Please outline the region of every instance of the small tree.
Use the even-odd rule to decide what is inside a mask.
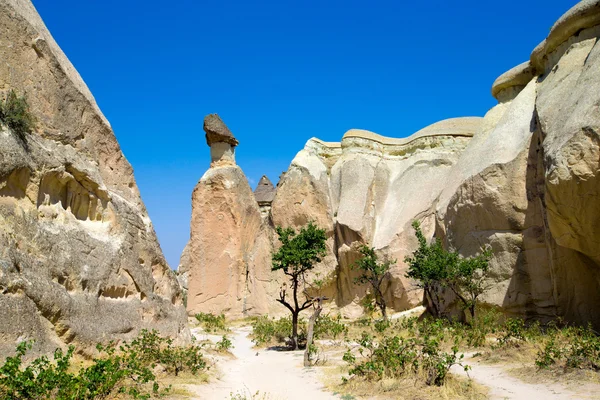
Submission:
[[[486,279],[489,268],[489,261],[492,255],[491,249],[485,249],[479,256],[462,258],[455,250],[445,250],[439,238],[429,245],[423,234],[418,221],[414,221],[412,225],[419,243],[419,247],[412,255],[405,258],[405,262],[410,266],[406,276],[417,281],[419,287],[423,288],[432,312],[436,316],[440,316],[440,302],[439,291],[443,288],[449,288],[461,302],[464,309],[469,311],[472,321],[475,317],[477,298],[487,290]]]
[[[412,226],[415,230],[415,234],[419,243],[419,247],[414,251],[412,256],[407,256],[404,261],[408,264],[409,268],[406,277],[416,280],[418,286],[424,290],[426,300],[432,313],[436,317],[440,315],[440,304],[439,289],[446,283],[448,275],[448,270],[447,265],[455,262],[451,258],[454,256],[445,252],[439,239],[430,245],[423,234],[418,221],[413,221]]]
[[[487,248],[481,254],[474,257],[458,258],[456,263],[452,265],[448,275],[448,286],[463,304],[463,308],[469,310],[472,322],[475,318],[477,298],[486,291],[489,286],[486,281],[489,270],[489,261],[492,255],[491,249]]]
[[[373,292],[373,296],[376,304],[380,309],[383,319],[387,321],[386,304],[382,291],[382,285],[385,279],[389,277],[389,271],[391,267],[396,261],[385,260],[382,262],[378,262],[378,257],[374,249],[366,245],[363,245],[358,249],[362,256],[354,263],[353,268],[359,270],[361,274],[359,277],[355,278],[355,282],[363,284],[368,283],[370,284]]]
[[[282,247],[272,256],[272,271],[283,270],[284,274],[288,277],[292,293],[288,298],[286,284],[282,286],[279,296],[276,300],[286,307],[292,313],[292,330],[291,345],[294,350],[298,350],[298,318],[300,312],[310,307],[314,300],[303,289],[306,285],[306,273],[314,268],[314,264],[319,263],[326,252],[325,242],[326,238],[324,229],[320,229],[311,222],[306,226],[301,228],[297,234],[292,228],[275,227]],[[305,297],[303,301],[299,299],[299,294]]]

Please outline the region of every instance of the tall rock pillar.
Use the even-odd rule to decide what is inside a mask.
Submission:
[[[271,279],[270,262],[270,243],[267,227],[262,224],[260,209],[244,174],[235,162],[235,148],[239,143],[217,114],[211,114],[204,119],[207,144],[211,147],[211,165],[195,187],[192,196],[192,207],[191,230],[189,249],[189,286],[187,308],[189,316],[201,312],[224,313],[229,316],[236,317],[266,313],[268,305],[265,289]]]

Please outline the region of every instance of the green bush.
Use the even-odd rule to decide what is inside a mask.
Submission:
[[[206,331],[210,333],[215,332],[225,332],[229,331],[226,325],[226,319],[224,314],[216,315],[209,313],[198,313],[194,316],[197,320]]]
[[[549,333],[549,338],[542,349],[537,353],[536,364],[539,368],[548,368],[552,366],[562,367],[563,370],[574,369],[587,369],[596,371],[600,371],[600,338],[589,325],[587,328],[577,327],[569,327],[561,329],[552,329]]]
[[[233,345],[231,341],[227,336],[223,335],[221,340],[216,343],[215,347],[217,351],[222,352],[226,352],[233,348]]]
[[[124,394],[136,399],[146,399],[169,389],[159,390],[159,385],[151,368],[160,363],[167,372],[176,374],[185,370],[195,373],[207,367],[199,347],[194,345],[186,347],[174,347],[171,339],[160,337],[156,331],[143,330],[138,337],[129,343],[125,343],[118,347],[112,342],[105,346],[97,345],[99,355],[92,359],[92,365],[77,368],[73,363],[72,358],[75,348],[71,345],[65,354],[60,348],[55,351],[52,363],[45,355],[35,359],[25,367],[23,363],[23,358],[32,345],[31,341],[18,344],[15,356],[6,358],[5,362],[0,368],[0,398],[8,398],[16,400],[27,399],[43,399],[76,400],[101,399],[111,395]]]
[[[27,134],[31,134],[35,127],[36,121],[35,117],[31,114],[30,109],[25,96],[18,97],[14,90],[11,90],[4,101],[0,101],[0,121],[5,125],[25,144],[27,143]]]
[[[419,287],[423,288],[428,308],[436,318],[442,314],[442,306],[443,299],[440,295],[441,289],[447,288],[451,290],[462,305],[463,309],[469,312],[471,320],[475,320],[478,298],[489,288],[486,280],[489,269],[489,262],[492,256],[490,248],[483,249],[480,255],[472,257],[462,257],[456,250],[446,250],[439,238],[428,244],[418,221],[413,221],[412,226],[414,228],[416,237],[420,246],[413,252],[412,256],[407,256],[404,261],[409,267],[405,277],[414,279]]]
[[[360,360],[349,350],[344,354],[343,359],[350,365],[349,374],[353,376],[358,376],[371,381],[376,381],[385,378],[398,378],[408,374],[417,374],[425,377],[426,384],[439,386],[443,385],[449,370],[455,364],[462,365],[461,361],[464,355],[458,355],[458,346],[454,345],[450,354],[441,350],[441,341],[437,335],[429,336],[404,338],[399,336],[386,336],[377,342],[373,336],[364,332],[358,342],[359,346],[358,351]],[[469,367],[464,366],[465,370]]]
[[[341,317],[339,314],[337,317],[333,318],[328,315],[320,315],[317,319],[315,323],[314,330],[314,339],[337,339],[338,336],[342,335],[346,336],[348,332],[348,328],[345,324],[341,322]]]
[[[267,345],[277,343],[284,343],[290,339],[292,334],[292,317],[283,317],[278,319],[270,318],[267,316],[262,316],[255,319],[252,323],[252,339],[255,344],[259,346]],[[305,341],[306,335],[306,322],[302,320],[299,323],[299,341]]]

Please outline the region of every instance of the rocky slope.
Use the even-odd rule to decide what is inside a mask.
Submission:
[[[100,111],[86,85],[50,35],[32,4],[27,0],[0,0],[0,91],[4,95],[11,89],[26,95],[38,125],[24,143],[4,126],[0,132],[0,276],[0,319],[6,322],[0,325],[0,353],[14,350],[15,344],[24,339],[36,339],[36,350],[46,352],[73,342],[91,353],[98,341],[131,337],[141,328],[156,328],[164,333],[185,340],[188,335],[182,292],[164,258],[135,182],[132,168],[123,155],[109,124]]]
[[[277,192],[270,211],[273,225],[300,226],[312,219],[327,230],[329,254],[317,270],[326,276],[332,305],[351,317],[362,313],[360,302],[367,290],[354,284],[351,266],[356,258],[355,244],[366,243],[375,247],[381,255],[398,260],[385,292],[393,309],[402,310],[418,304],[422,296],[405,277],[404,257],[417,246],[410,224],[413,219],[420,220],[428,237],[435,235],[465,256],[474,255],[486,244],[493,248],[491,287],[485,298],[487,302],[501,306],[509,313],[545,320],[559,316],[578,323],[591,322],[600,327],[600,269],[599,241],[600,115],[600,0],[584,0],[568,11],[553,27],[546,40],[533,51],[531,59],[502,75],[493,84],[492,93],[499,103],[482,118],[459,118],[439,122],[404,139],[386,138],[368,131],[349,130],[339,143],[326,143],[314,138],[299,152],[277,186]],[[228,310],[213,301],[212,310]],[[271,313],[282,312],[277,308],[264,303]],[[264,291],[273,294],[273,282]],[[263,223],[263,230],[272,229],[268,223]],[[191,273],[190,282],[198,278]]]

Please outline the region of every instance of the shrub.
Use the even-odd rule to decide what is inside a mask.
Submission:
[[[361,359],[357,360],[356,356],[349,350],[344,354],[343,359],[350,365],[349,374],[353,376],[358,376],[371,381],[380,380],[384,378],[398,378],[410,373],[415,374],[422,372],[425,376],[426,384],[439,386],[443,385],[449,370],[455,364],[461,365],[462,355],[458,356],[458,346],[453,346],[452,353],[443,352],[440,347],[440,340],[436,337],[417,337],[405,338],[398,336],[386,336],[377,343],[372,335],[363,332],[362,337],[358,340]]]
[[[10,90],[5,100],[0,102],[0,121],[8,127],[19,138],[22,143],[26,145],[27,141],[27,134],[30,134],[34,129],[36,121],[35,117],[31,114],[30,109],[25,96],[18,97],[14,90]]]
[[[227,336],[223,335],[221,340],[217,342],[215,346],[216,350],[220,352],[224,352],[229,351],[232,347],[233,349],[233,345],[231,341]]]
[[[333,318],[328,315],[320,315],[317,319],[315,325],[314,335],[316,339],[323,339],[330,338],[335,340],[338,336],[343,335],[347,335],[348,331],[348,327],[341,322],[341,317],[339,314],[337,317]]]
[[[595,334],[590,325],[586,328],[576,327],[569,327],[558,330],[551,331],[549,339],[538,353],[536,360],[536,365],[541,368],[548,368],[554,365],[561,367],[565,370],[572,368],[583,369],[587,369],[596,371],[600,371],[600,337]]]
[[[270,318],[267,316],[262,316],[255,319],[252,323],[252,341],[259,346],[275,343],[284,343],[289,340],[292,334],[292,321],[291,317],[283,317],[279,319]],[[305,321],[300,321],[299,326],[299,340],[304,340],[306,333],[306,325]]]
[[[526,339],[526,332],[525,321],[521,319],[517,318],[508,318],[503,325],[503,329],[501,334],[498,338],[498,342],[499,346],[514,345],[518,345],[518,342],[525,341]]]
[[[224,314],[216,315],[209,313],[201,313],[201,312],[194,315],[197,320],[206,331],[210,333],[213,332],[225,332],[229,331],[226,325],[226,318]]]
[[[27,366],[23,367],[23,358],[31,346],[31,342],[24,342],[18,345],[15,356],[6,358],[5,363],[0,368],[0,398],[8,398],[16,400],[27,399],[43,399],[52,398],[70,400],[78,400],[99,399],[118,394],[124,394],[136,399],[147,399],[153,394],[159,394],[159,385],[152,370],[155,364],[161,364],[167,372],[177,374],[181,371],[188,370],[193,373],[207,367],[198,346],[174,347],[171,339],[160,337],[156,331],[143,330],[138,337],[130,343],[125,343],[118,347],[112,342],[107,345],[97,345],[99,355],[92,359],[91,365],[77,368],[71,363],[75,347],[70,345],[66,353],[59,349],[55,350],[53,363],[45,355],[35,359]]]
[[[412,223],[419,245],[412,256],[406,256],[405,261],[409,267],[406,277],[416,280],[419,287],[424,289],[425,295],[433,315],[437,317],[441,312],[441,298],[438,291],[443,288],[449,288],[461,302],[464,310],[468,310],[471,317],[471,321],[475,319],[477,301],[487,288],[486,278],[489,270],[489,262],[492,255],[491,250],[487,249],[483,250],[481,254],[474,257],[461,257],[456,251],[444,249],[439,238],[429,245],[417,220]]]

